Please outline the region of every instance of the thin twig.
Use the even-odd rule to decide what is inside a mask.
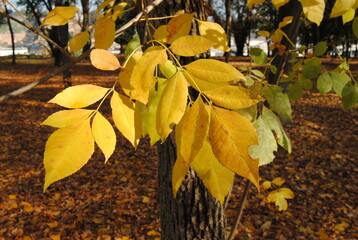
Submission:
[[[238,211],[237,216],[234,227],[233,227],[229,236],[227,239],[228,240],[232,240],[235,234],[237,227],[239,226],[243,211],[246,199],[248,195],[248,191],[250,186],[250,181],[248,180],[247,179],[245,185],[240,201],[240,203]]]
[[[226,209],[231,195],[232,190],[234,186],[234,182],[233,180],[233,184],[232,184],[225,200],[223,208],[224,208],[224,211]],[[237,175],[234,175],[234,180],[236,176]]]
[[[60,73],[69,69],[75,64],[81,61],[87,57],[89,56],[90,52],[93,48],[91,48],[82,54],[78,57],[71,60],[71,61],[64,65],[56,69],[50,73],[43,77],[23,87],[4,95],[0,96],[0,103],[9,98],[12,97],[19,95],[30,90],[40,84],[48,80],[54,76]],[[129,28],[133,25],[137,23],[143,15],[143,11],[139,13],[139,14],[126,24],[116,31],[116,36],[120,35]],[[156,6],[160,4],[163,0],[155,0],[143,10],[147,12],[149,12],[148,13],[153,10]]]

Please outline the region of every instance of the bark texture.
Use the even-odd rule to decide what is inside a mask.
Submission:
[[[164,143],[158,144],[159,156],[159,170],[158,175],[159,185],[160,207],[161,239],[166,240],[189,240],[200,239],[221,240],[225,239],[225,223],[224,212],[221,204],[213,198],[204,186],[202,182],[196,175],[194,171],[190,169],[185,178],[177,194],[177,198],[174,200],[172,189],[172,171],[176,158],[176,149],[174,139],[172,133]],[[149,17],[172,16],[176,11],[184,9],[188,13],[195,12],[195,17],[201,19],[206,19],[206,15],[204,1],[192,0],[167,0],[157,7],[154,11],[150,13]],[[145,30],[149,30],[143,21],[137,27],[142,43],[150,39],[151,34],[145,33]],[[157,27],[161,24],[166,24],[168,20],[158,20],[153,25]],[[137,6],[145,5],[151,1],[137,2]]]

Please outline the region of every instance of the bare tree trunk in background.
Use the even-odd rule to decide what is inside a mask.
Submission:
[[[9,18],[7,18],[7,22],[9,29],[11,37],[12,51],[12,65],[15,65],[16,63],[15,45],[14,34],[12,27],[11,22]],[[6,14],[9,15],[9,12],[6,4],[4,4]]]
[[[225,31],[227,35],[228,41],[228,46],[231,47],[231,32],[232,14],[232,7],[233,1],[231,0],[225,0],[226,19],[225,30]],[[225,60],[227,63],[229,62],[230,50],[229,52],[225,52]]]
[[[295,44],[297,39],[296,39],[301,21],[300,19],[302,14],[302,7],[301,3],[297,0],[292,0],[280,8],[279,11],[278,22],[282,21],[284,17],[289,16],[294,16],[292,23],[286,26],[282,29],[287,35],[291,41]],[[281,56],[277,55],[273,61],[272,64],[277,67],[277,72],[275,75],[271,73],[269,77],[269,83],[276,84],[279,80],[282,73],[286,74],[292,70],[292,64],[288,62],[290,55],[286,52]],[[293,48],[290,42],[284,37],[281,42],[281,43],[286,46],[286,51]],[[277,52],[276,48],[272,55],[274,56]]]
[[[53,38],[52,38],[60,47],[64,48],[67,46],[69,38],[69,33],[68,24],[64,24],[66,25],[58,26],[53,26],[52,29]],[[55,66],[61,66],[65,64],[70,61],[66,55],[62,53],[59,49],[55,48],[53,51],[55,60]],[[64,88],[66,88],[72,85],[71,80],[71,70],[67,70],[63,72],[63,78]],[[69,2],[66,0],[65,1],[61,0],[55,0],[55,6],[69,6]]]
[[[174,199],[172,189],[172,171],[176,157],[176,147],[173,141],[173,136],[170,135],[164,143],[158,144],[159,156],[159,164],[158,177],[159,185],[160,207],[161,239],[166,240],[189,240],[196,239],[225,240],[225,224],[224,211],[222,205],[212,197],[203,184],[192,169],[188,172],[178,192],[176,200]],[[167,0],[160,5],[153,11],[149,15],[149,17],[168,16],[174,14],[176,11],[184,9],[186,13],[195,12],[195,17],[201,19],[206,19],[204,7],[204,1],[192,0]],[[145,34],[145,23],[144,21],[137,25],[138,32],[141,38],[142,43],[145,38],[150,39],[150,34]],[[168,20],[161,20],[153,23],[157,28],[161,24],[166,24]],[[137,1],[137,5],[140,7],[142,3],[146,4],[152,2],[149,0]]]
[[[82,18],[83,16],[81,27],[81,31],[83,32],[87,30],[88,30],[89,26],[89,9],[90,11],[89,4],[89,0],[81,0],[82,12]],[[83,51],[84,52],[90,49],[91,43],[91,41],[90,41],[84,46]]]

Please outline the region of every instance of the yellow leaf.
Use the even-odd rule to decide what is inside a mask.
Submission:
[[[302,8],[303,6],[303,11],[307,19],[314,23],[318,24],[319,26],[323,18],[325,6],[325,0],[301,0]]]
[[[166,40],[167,38],[167,43],[171,44],[175,40],[180,37],[185,36],[189,34],[193,18],[194,18],[194,13],[190,13],[192,14],[181,14],[175,17],[168,22],[167,27],[168,34]]]
[[[135,113],[134,117],[135,127],[135,142],[139,143],[140,140],[142,136],[142,131],[143,131],[142,127],[143,125],[143,121],[142,117],[143,115],[143,111],[146,111],[147,107],[142,103],[138,101],[136,101],[135,104]],[[144,134],[143,136],[145,136]]]
[[[167,42],[167,38],[168,34],[169,34],[167,29],[167,25],[161,25],[161,26],[157,28],[153,35],[154,39],[162,42]]]
[[[240,86],[233,86],[227,85],[229,86],[224,86],[206,91],[202,92],[217,105],[227,108],[232,109],[237,109],[246,108],[256,104],[261,101],[264,100],[259,96],[256,98],[252,98],[249,94],[249,90],[244,88]]]
[[[247,2],[249,10],[251,10],[253,6],[263,3],[265,0],[247,0]]]
[[[292,22],[293,18],[293,16],[286,16],[288,17],[284,17],[284,18],[279,24],[279,28],[282,28],[286,26]]]
[[[266,190],[270,188],[271,188],[271,182],[269,181],[264,181],[261,185],[261,190]]]
[[[130,82],[130,78],[132,74],[134,67],[140,58],[142,57],[143,53],[134,53],[128,61],[124,68],[122,68],[120,74],[119,72],[118,80],[125,94],[130,95],[130,88],[131,90]]]
[[[54,103],[64,107],[71,108],[82,108],[92,104],[100,100],[107,93],[109,89],[107,88],[89,84],[85,84],[83,85],[79,85],[70,87],[57,94],[54,98],[49,101],[50,103]]]
[[[18,198],[17,197],[16,195],[8,195],[8,197],[10,200],[14,200]]]
[[[208,39],[209,39],[215,43],[213,47],[218,50],[226,52],[230,51],[230,47],[229,49],[228,44],[227,36],[224,29],[218,24],[213,22],[206,21],[202,21],[197,19],[196,20],[198,23],[199,27],[199,31],[200,35]]]
[[[225,167],[219,163],[213,152],[209,141],[207,139],[204,143],[202,148],[192,165],[195,171],[203,182],[205,186],[214,197],[223,204],[225,197],[229,192],[233,183],[234,178],[234,174],[229,170]]]
[[[191,108],[188,109],[184,115],[179,123],[176,127],[175,135],[177,150],[177,157],[175,165],[179,165],[173,168],[173,174],[172,178],[173,190],[174,196],[175,196],[191,164],[199,153],[208,134],[210,116],[208,111],[205,106],[204,102],[202,100],[200,95]]]
[[[355,16],[355,9],[352,8],[350,9],[345,13],[342,16],[343,24],[344,24],[353,20]]]
[[[107,1],[103,1],[98,7],[95,13],[95,15],[98,15],[101,10],[108,6],[113,6],[114,0],[105,0]]]
[[[115,25],[114,21],[110,18],[104,18],[104,19],[98,22],[95,28],[94,35],[95,42],[94,44],[95,48],[100,49],[108,49],[113,44],[115,37]]]
[[[46,15],[46,16],[43,23],[44,25],[59,26],[67,24],[68,22],[72,20],[78,10],[78,8],[73,6],[62,7],[58,6],[59,7],[56,7]]]
[[[178,69],[171,60],[167,60],[164,64],[160,64],[159,67],[161,72],[165,77],[165,78],[169,79],[174,76],[174,75],[178,70]]]
[[[185,78],[181,72],[177,72],[168,82],[163,92],[160,101],[159,99],[157,114],[156,118],[157,122],[157,131],[160,136],[162,141],[164,141],[170,133],[175,124],[179,122],[185,112],[187,100],[188,91],[188,87]]]
[[[113,120],[116,126],[126,139],[127,138],[132,144],[136,149],[136,147],[138,143],[136,140],[135,125],[135,114],[134,105],[129,98],[125,96],[114,91],[113,95],[111,99],[111,106],[112,110]]]
[[[78,124],[82,122],[88,118],[93,112],[93,110],[83,109],[74,109],[72,110],[64,110],[56,112],[51,115],[43,122],[42,121],[41,125],[53,126],[51,127],[61,128],[74,124]]]
[[[130,79],[130,86],[131,88],[130,95],[132,99],[136,99],[144,104],[147,104],[149,95],[149,91],[154,87],[156,80],[154,75],[154,71],[157,65],[157,64],[161,64],[165,63],[167,59],[167,55],[165,49],[156,50],[145,52],[143,56],[139,59],[137,63],[133,69]]]
[[[150,144],[153,145],[159,140],[160,140],[160,137],[157,130],[157,114],[158,104],[161,98],[163,92],[168,82],[167,79],[159,78],[158,81],[158,85],[157,90],[153,89],[155,91],[154,92],[150,98],[148,104],[148,113],[146,121],[147,123],[147,132],[150,138]]]
[[[331,12],[330,17],[331,18],[337,17],[342,15],[344,14],[351,9],[352,9],[355,4],[356,0],[336,0]]]
[[[269,193],[268,197],[267,198],[268,202],[275,202],[275,205],[279,207],[279,211],[286,210],[287,210],[287,203],[286,199],[292,199],[294,196],[294,194],[290,189],[286,188],[280,188]]]
[[[73,125],[56,130],[47,140],[44,155],[45,177],[44,192],[49,185],[76,172],[85,165],[93,153],[94,149],[94,141],[91,132],[90,121],[89,119],[79,125]]]
[[[106,50],[102,49],[93,49],[90,54],[90,56],[91,64],[98,69],[103,70],[115,70],[121,67],[119,62],[116,56]]]
[[[53,221],[55,222],[46,223],[50,228],[54,228],[58,226],[58,222],[57,221]]]
[[[105,162],[107,162],[109,158],[113,153],[115,149],[116,141],[116,137],[115,132],[112,126],[108,121],[101,113],[97,112],[93,119],[92,124],[92,131],[93,137],[95,141],[105,156]]]
[[[69,42],[70,51],[73,52],[79,51],[80,50],[88,43],[90,36],[88,31],[84,31],[84,32],[79,33],[75,35],[74,36]]]
[[[209,136],[214,154],[221,164],[230,170],[245,178],[249,179],[258,189],[259,187],[258,176],[258,166],[259,162],[258,159],[252,159],[248,151],[250,146],[258,144],[258,141],[255,130],[252,124],[244,117],[235,112],[219,108],[212,106],[211,121],[209,131]]]
[[[286,4],[286,3],[290,1],[288,0],[271,0],[277,11],[281,6],[282,6]]]
[[[229,82],[236,83],[240,81],[240,80],[244,80],[244,75],[230,64],[216,60],[210,59],[199,59],[185,66],[188,73],[194,77],[203,80],[216,83],[225,82]]]
[[[281,29],[277,29],[274,33],[275,34],[271,35],[271,40],[276,43],[282,42],[281,41],[283,37],[283,33]]]
[[[125,13],[125,7],[129,4],[126,2],[123,2],[116,4],[114,7],[112,18],[114,21],[118,19],[116,18],[122,18],[124,11]]]
[[[285,183],[285,179],[284,179],[280,177],[276,177],[276,178],[272,180],[272,183],[278,186],[283,185],[281,184]]]
[[[61,240],[61,235],[59,234],[55,234],[57,235],[50,235],[51,240]]]
[[[230,86],[230,83],[228,82],[210,82],[205,80],[207,79],[200,79],[195,77],[191,75],[186,71],[185,70],[184,75],[191,87],[195,88],[197,91],[202,92],[218,88],[224,86]]]
[[[270,32],[262,30],[263,31],[258,31],[257,33],[259,36],[263,36],[268,38],[269,36],[270,38]]]
[[[198,54],[203,53],[209,50],[214,44],[214,42],[208,39],[201,36],[195,35],[190,35],[186,36],[183,36],[178,38],[174,41],[173,42],[169,48],[169,49],[173,51],[173,53],[178,55],[181,56],[194,56]]]

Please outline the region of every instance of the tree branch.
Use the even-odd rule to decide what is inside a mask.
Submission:
[[[77,58],[73,58],[71,61],[64,65],[56,69],[50,73],[43,77],[23,87],[4,95],[0,96],[0,103],[9,98],[12,97],[19,95],[30,90],[40,84],[48,80],[54,76],[60,73],[69,69],[74,65],[89,56],[90,52],[93,48],[91,48],[78,57]],[[129,28],[135,24],[140,20],[144,13],[144,11],[148,13],[150,12],[164,0],[154,0],[154,1],[135,17],[126,24],[116,31],[116,36],[120,35]],[[19,23],[23,25],[23,24],[20,20]]]
[[[240,201],[240,203],[237,216],[234,227],[233,227],[229,236],[227,239],[228,240],[232,240],[235,234],[236,230],[240,223],[240,222],[244,207],[250,185],[250,181],[248,180],[247,179],[245,185]]]

